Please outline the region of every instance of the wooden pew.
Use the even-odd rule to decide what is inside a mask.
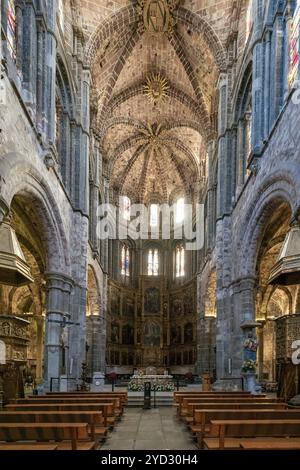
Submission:
[[[231,410],[240,409],[240,410],[247,409],[258,409],[283,410],[287,409],[288,405],[282,402],[277,403],[261,402],[252,402],[248,403],[224,403],[220,404],[202,403],[188,403],[188,415],[181,417],[186,423],[188,425],[197,425],[201,424],[197,418],[196,411],[200,411],[204,409],[209,410],[220,410],[233,409]]]
[[[0,444],[0,451],[37,451],[48,451],[57,450],[58,447],[57,444],[51,444],[29,443],[15,444],[13,443],[8,443],[4,444]]]
[[[126,405],[128,400],[128,396],[127,392],[47,392],[46,395],[40,395],[42,398],[42,396],[53,397],[65,397],[63,396],[72,397],[97,397],[102,398],[100,397],[112,398],[117,397],[115,398],[120,398],[122,405]],[[28,397],[33,398],[37,396],[35,396],[31,395]]]
[[[8,422],[21,423],[32,423],[36,422],[51,423],[69,423],[73,422],[78,423],[88,423],[90,429],[91,439],[95,441],[95,430],[97,425],[97,434],[103,438],[107,435],[107,429],[103,424],[102,411],[25,411],[0,411],[0,423]]]
[[[232,391],[225,392],[213,391],[209,392],[199,391],[175,391],[177,392],[173,392],[173,399],[175,403],[178,402],[179,398],[182,396],[190,397],[195,396],[225,396],[251,396],[251,392],[239,391],[236,392]]]
[[[88,423],[2,423],[0,429],[0,441],[8,442],[29,441],[36,441],[43,442],[54,441],[58,443],[58,450],[93,450],[95,447],[95,442],[89,440],[88,429]]]
[[[193,403],[200,403],[204,402],[209,403],[233,403],[237,402],[242,403],[250,403],[255,401],[263,403],[270,403],[277,402],[277,399],[272,399],[263,398],[265,399],[249,398],[240,397],[236,398],[235,397],[223,398],[218,397],[214,398],[206,397],[204,398],[198,397],[196,398],[184,398],[178,405],[177,414],[180,416],[184,416],[188,411],[188,404]]]
[[[300,437],[300,420],[269,420],[212,420],[211,424],[216,430],[218,437],[216,438],[204,438],[204,447],[210,450],[235,449],[240,449],[240,438],[273,437]]]
[[[217,437],[217,430],[210,425],[211,421],[216,420],[266,420],[279,419],[300,420],[300,409],[297,411],[292,410],[252,409],[236,410],[232,409],[224,410],[207,410],[195,410],[195,420],[196,424],[190,426],[192,433],[196,435],[199,447],[202,448],[203,444],[203,439],[206,437]]]
[[[39,412],[48,411],[54,412],[59,411],[74,411],[78,412],[83,411],[101,411],[103,416],[103,423],[105,427],[111,426],[115,423],[114,408],[114,403],[107,403],[103,404],[99,403],[87,404],[78,404],[74,403],[68,404],[62,403],[46,404],[42,404],[38,403],[36,404],[33,403],[29,404],[9,404],[4,407],[4,411],[24,411],[28,412],[33,411]]]
[[[300,438],[272,438],[270,439],[256,438],[254,439],[244,439],[240,440],[240,448],[246,450],[300,450]]]
[[[11,399],[10,404],[63,404],[73,404],[71,403],[80,404],[88,404],[97,403],[101,404],[108,403],[114,403],[114,413],[113,415],[119,418],[122,414],[123,409],[120,406],[120,400],[117,398],[96,398],[92,399],[60,398],[57,399],[53,398],[39,398],[33,399],[28,398],[24,399],[20,399],[12,400]]]

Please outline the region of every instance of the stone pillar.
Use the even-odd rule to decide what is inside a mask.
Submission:
[[[264,376],[264,370],[263,366],[264,362],[264,324],[261,320],[260,323],[260,327],[259,327],[257,332],[258,342],[258,355],[257,359],[258,367],[258,378],[259,382],[263,381],[264,379],[263,374]]]
[[[286,0],[286,6],[284,14],[285,22],[285,29],[284,34],[285,38],[284,59],[284,99],[285,101],[288,97],[290,89],[289,88],[288,77],[289,73],[290,55],[290,40],[292,31],[293,19],[292,3],[291,0]]]
[[[214,207],[214,194],[215,188],[213,160],[214,156],[214,142],[212,141],[208,143],[207,148],[208,170],[208,182],[207,203],[208,225],[208,248],[212,248],[213,243],[214,231],[214,226],[215,222],[214,218],[215,214]],[[195,271],[197,273],[197,266]]]
[[[277,15],[274,22],[273,27],[272,39],[271,48],[271,65],[270,88],[270,99],[269,103],[270,113],[270,128],[274,125],[279,113],[282,106],[283,100],[283,43],[284,39],[283,22],[283,16]]]
[[[37,331],[37,342],[36,346],[37,354],[36,375],[36,380],[37,384],[40,384],[43,378],[42,374],[43,358],[44,353],[43,349],[44,327],[44,318],[40,315],[36,315],[34,319],[36,323]]]
[[[227,126],[227,105],[228,101],[227,92],[227,77],[224,73],[220,77],[218,85],[219,91],[219,111],[218,134],[218,186],[217,209],[217,217],[222,216],[226,210],[226,194],[228,182],[227,179],[228,170],[227,165],[227,132],[226,134]]]
[[[49,0],[47,3],[47,21],[48,19],[47,30],[45,40],[46,46],[45,63],[46,73],[45,96],[45,102],[47,113],[47,136],[50,143],[55,144],[55,110],[56,66],[56,39],[55,35],[56,13],[57,8],[56,4],[56,0]]]
[[[36,104],[36,123],[38,132],[45,137],[44,133],[45,129],[45,121],[44,94],[46,93],[45,86],[45,72],[44,74],[45,66],[45,31],[40,16],[37,21],[37,81]]]
[[[264,132],[263,137],[266,142],[269,136],[270,126],[270,72],[271,50],[271,32],[268,28],[265,33],[265,53],[264,76]]]
[[[45,344],[45,366],[44,377],[46,390],[50,388],[50,384],[51,378],[60,378],[60,376],[64,371],[62,370],[63,350],[62,334],[63,330],[64,319],[68,321],[70,315],[69,310],[69,304],[71,289],[73,284],[71,279],[63,274],[57,273],[46,273],[47,287],[47,306],[46,321]],[[65,361],[68,366],[68,359],[66,356]]]

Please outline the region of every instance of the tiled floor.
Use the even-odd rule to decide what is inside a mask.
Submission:
[[[195,444],[185,426],[177,418],[173,407],[163,407],[159,408],[153,408],[149,410],[144,410],[141,408],[129,408],[125,409],[122,419],[115,427],[109,435],[105,443],[102,445],[100,450],[188,450],[192,450],[196,448]]]

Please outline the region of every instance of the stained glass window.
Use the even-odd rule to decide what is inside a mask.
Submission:
[[[175,261],[176,273],[176,277],[183,277],[185,274],[185,254],[183,246],[179,246],[176,248]]]
[[[153,227],[157,227],[158,223],[158,205],[156,204],[151,204],[150,207],[150,226]]]
[[[159,267],[159,262],[158,249],[150,249],[148,253],[148,275],[152,276],[156,276],[158,275]]]
[[[130,220],[131,208],[131,202],[129,198],[130,197],[124,196],[121,199],[121,210],[123,219],[128,220]]]
[[[290,87],[294,87],[293,86],[298,78],[299,59],[300,45],[300,0],[297,1],[295,12],[292,23],[292,28],[290,41],[289,52],[289,71],[288,82]]]
[[[128,276],[129,276],[130,272],[130,254],[129,249],[127,246],[123,245],[122,247],[121,256],[121,275]]]
[[[10,54],[14,61],[16,60],[16,16],[14,0],[8,0],[7,19],[7,47]]]
[[[180,223],[183,221],[184,217],[184,198],[179,198],[176,203],[175,212],[175,221],[176,223]]]
[[[252,12],[252,0],[249,0],[249,1],[246,14],[246,28],[245,43],[247,42],[253,25]]]

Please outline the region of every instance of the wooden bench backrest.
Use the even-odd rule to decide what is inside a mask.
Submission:
[[[38,404],[10,404],[5,406],[4,410],[27,411],[54,411],[52,412],[59,411],[102,411],[104,416],[112,416],[114,412],[114,403],[107,403],[103,404],[99,403],[85,404],[75,404],[77,403],[67,404],[64,403],[60,404]]]
[[[10,423],[2,423],[0,427],[0,441],[9,442],[25,441],[31,440],[41,442],[46,442],[52,440],[57,441],[68,440],[72,440],[72,449],[76,450],[76,441],[82,439],[88,439],[88,423]]]
[[[29,398],[12,400],[11,403],[22,404],[30,404],[37,403],[35,404],[42,403],[40,404],[63,403],[70,404],[74,403],[78,404],[83,403],[83,404],[96,403],[115,403],[116,408],[120,407],[120,399],[118,398],[67,398],[69,397],[63,398],[48,398],[45,397],[41,398]]]
[[[229,409],[225,410],[207,410],[195,410],[194,415],[194,424],[196,425],[200,424],[200,425],[204,426],[208,424],[213,420],[245,420],[252,419],[256,420],[273,419],[296,419],[300,420],[300,408],[298,411],[292,410],[279,410],[253,409],[235,410]]]
[[[181,402],[183,398],[198,398],[196,397],[203,398],[207,397],[210,398],[224,398],[237,397],[235,398],[241,397],[245,398],[249,397],[254,396],[249,393],[225,393],[227,394],[222,393],[198,392],[196,393],[183,393],[179,395],[174,396],[174,402],[177,403]],[[265,397],[265,395],[258,395],[261,397]]]
[[[0,412],[0,422],[3,423],[13,422],[16,423],[32,423],[37,422],[44,423],[48,422],[51,423],[69,423],[73,422],[93,424],[102,424],[102,411],[33,411],[6,411],[8,412],[2,411],[4,412]]]
[[[218,428],[217,432],[219,437],[219,448],[224,448],[224,439],[227,437],[275,437],[273,436],[282,437],[286,436],[289,437],[300,437],[300,420],[295,419],[296,420],[223,420],[212,420],[211,423],[215,428]]]
[[[216,402],[226,401],[230,402],[239,401],[243,402],[244,401],[253,401],[268,400],[265,396],[260,395],[260,396],[255,395],[251,396],[213,396],[197,395],[192,397],[188,396],[183,396],[179,397],[177,402],[180,407],[183,403],[188,401],[192,403],[194,400],[194,402],[198,400],[199,402],[203,401]],[[269,402],[270,401],[277,401],[277,399],[268,399]]]
[[[227,403],[216,404],[210,403],[196,403],[188,404],[188,415],[192,416],[195,412],[195,410],[209,409],[213,410],[216,409],[229,409],[227,408],[234,409],[260,409],[258,408],[264,409],[268,409],[274,410],[276,409],[283,410],[287,408],[287,403],[266,403],[254,402],[252,403],[231,403],[230,405]]]

